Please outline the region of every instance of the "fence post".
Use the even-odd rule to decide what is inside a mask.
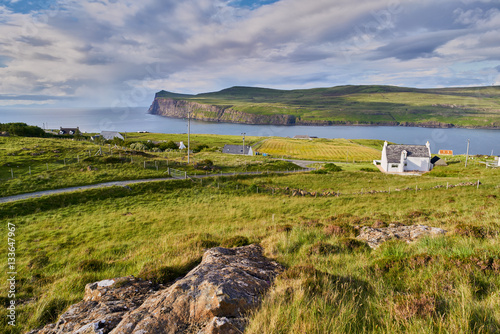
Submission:
[[[187,179],[187,172],[185,172],[185,179]]]
[[[170,169],[171,168],[167,167],[167,175],[171,176],[170,175]]]
[[[92,151],[88,150],[89,157],[91,157],[91,152]]]
[[[11,176],[12,180],[14,177],[13,173],[13,169],[11,167]]]
[[[477,189],[479,189],[480,181],[479,179],[477,182]]]
[[[79,164],[80,162],[79,155],[77,155],[77,160]]]
[[[144,170],[146,167],[146,161],[144,161]]]

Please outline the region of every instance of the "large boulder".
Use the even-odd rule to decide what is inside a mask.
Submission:
[[[259,305],[262,296],[271,285],[278,273],[283,270],[282,266],[265,258],[260,247],[255,244],[243,247],[229,249],[218,247],[208,250],[204,255],[201,264],[167,289],[159,292],[147,299],[142,306],[126,315],[120,323],[111,333],[196,333],[200,334],[219,333],[238,333],[244,330],[245,321],[244,317],[247,312]]]
[[[205,252],[201,263],[184,277],[167,288],[155,291],[156,286],[150,282],[130,277],[108,280],[87,284],[83,301],[71,306],[60,318],[58,322],[30,332],[39,334],[74,333],[83,334],[132,333],[136,334],[159,333],[234,334],[243,332],[246,322],[245,314],[258,306],[263,295],[271,285],[274,279],[284,268],[280,265],[264,257],[260,246],[250,245],[242,247],[229,249],[219,247],[210,249]]]

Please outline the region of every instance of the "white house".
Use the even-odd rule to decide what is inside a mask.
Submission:
[[[433,169],[433,165],[431,162],[431,156],[430,143],[428,142],[424,145],[388,145],[387,141],[385,141],[382,153],[381,160],[374,162],[375,164],[380,163],[381,168],[386,172],[402,173],[405,172],[427,172]]]

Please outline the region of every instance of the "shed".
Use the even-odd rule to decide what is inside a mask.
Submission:
[[[112,140],[116,138],[118,138],[122,140],[124,140],[124,138],[119,132],[113,131],[102,131],[100,135],[106,140]]]
[[[250,155],[252,156],[254,155],[253,150],[251,146],[235,145],[225,145],[223,149],[223,153],[230,154]]]
[[[437,156],[435,156],[431,159],[431,163],[435,166],[448,166],[448,164],[442,159]]]

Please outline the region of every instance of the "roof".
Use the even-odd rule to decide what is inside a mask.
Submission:
[[[428,147],[424,145],[387,145],[386,151],[387,159],[388,163],[400,163],[401,159],[401,154],[404,149],[407,153],[407,158],[430,158],[430,155]]]
[[[250,146],[245,146],[245,152],[243,152],[243,145],[225,145],[223,149],[223,153],[234,154],[243,154],[247,155],[249,152],[251,148]]]
[[[124,139],[122,135],[118,132],[114,131],[102,131],[100,135],[107,140],[111,140],[117,137],[117,138]]]
[[[435,156],[431,159],[431,163],[437,166],[448,166],[448,164],[443,160],[437,156]]]

